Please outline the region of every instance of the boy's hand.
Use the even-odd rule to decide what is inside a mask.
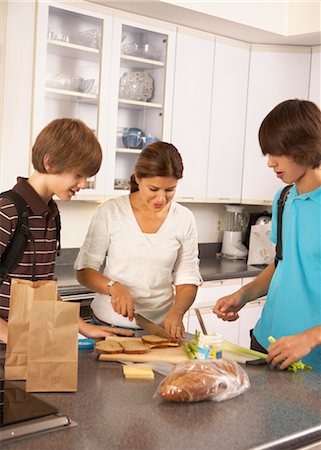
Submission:
[[[278,339],[272,344],[268,348],[268,355],[265,361],[273,366],[277,366],[279,363],[281,369],[285,369],[292,363],[299,360],[308,354],[313,348],[308,332],[304,332],[296,335],[282,337]]]
[[[98,326],[90,324],[80,320],[79,325],[79,332],[88,338],[103,338],[107,336],[113,336],[120,335],[129,337],[134,335],[134,331],[130,330],[126,330],[119,328],[104,326]]]
[[[244,305],[241,298],[241,294],[237,291],[237,292],[219,299],[213,309],[213,313],[217,315],[217,317],[225,321],[236,321],[239,317],[238,312]]]
[[[134,309],[133,300],[127,288],[120,283],[116,283],[110,288],[111,304],[115,312],[122,315],[127,318],[131,321],[133,320],[133,315]]]

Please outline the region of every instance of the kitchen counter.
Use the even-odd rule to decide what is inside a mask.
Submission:
[[[77,393],[63,393],[37,394],[38,397],[58,407],[59,411],[77,423],[76,427],[26,438],[11,443],[1,444],[1,449],[28,450],[40,449],[47,450],[62,448],[70,450],[99,450],[103,449],[156,450],[216,449],[220,450],[279,449],[293,449],[321,439],[321,376],[313,373],[293,373],[274,370],[267,366],[255,367],[244,366],[250,378],[251,388],[239,397],[219,403],[209,401],[191,404],[167,403],[153,396],[163,376],[155,372],[155,380],[125,380],[122,375],[122,367],[120,363],[100,362],[96,359],[97,351],[86,351],[80,351],[79,364],[79,384]]]

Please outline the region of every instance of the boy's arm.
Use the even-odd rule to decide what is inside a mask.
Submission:
[[[104,338],[107,336],[111,336],[120,335],[129,337],[134,335],[134,331],[130,330],[121,329],[121,328],[105,326],[95,325],[86,322],[81,318],[79,318],[79,333],[80,333],[88,338]]]
[[[0,318],[0,341],[7,343],[8,333],[8,324],[5,320]]]

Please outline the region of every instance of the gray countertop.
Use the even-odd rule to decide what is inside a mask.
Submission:
[[[96,358],[96,352],[80,351],[79,364],[79,384],[77,393],[63,393],[37,394],[37,396],[57,407],[60,411],[78,424],[76,427],[27,438],[14,442],[2,444],[2,449],[29,450],[49,450],[63,448],[70,450],[99,450],[103,449],[158,450],[215,449],[219,450],[278,449],[293,449],[321,439],[321,376],[313,373],[293,373],[274,370],[267,366],[255,367],[244,366],[250,378],[251,388],[239,397],[219,403],[209,401],[191,404],[167,403],[153,396],[163,376],[157,373],[154,380],[127,380],[123,379],[121,363],[99,362]]]

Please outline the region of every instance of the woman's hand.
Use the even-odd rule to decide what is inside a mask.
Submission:
[[[268,355],[265,361],[273,366],[277,366],[279,363],[281,369],[285,369],[292,363],[299,360],[308,354],[314,348],[313,341],[310,335],[310,329],[305,332],[294,335],[282,337],[278,339],[272,344],[268,348]]]
[[[213,309],[213,311],[218,317],[225,321],[236,321],[239,317],[238,312],[244,305],[241,294],[238,290],[237,292],[219,299]]]
[[[133,316],[134,308],[133,300],[127,288],[120,283],[116,283],[110,288],[111,304],[115,312],[122,315],[127,318],[131,321],[133,320]]]
[[[126,330],[119,328],[104,326],[98,326],[87,323],[80,319],[79,324],[79,332],[88,338],[103,338],[107,336],[114,336],[118,335],[127,336],[133,336],[135,331]]]
[[[168,311],[168,312],[163,321],[162,325],[165,329],[173,338],[177,339],[181,339],[185,338],[185,329],[182,321],[183,319],[183,315],[180,311],[176,310],[175,311],[175,306]]]

